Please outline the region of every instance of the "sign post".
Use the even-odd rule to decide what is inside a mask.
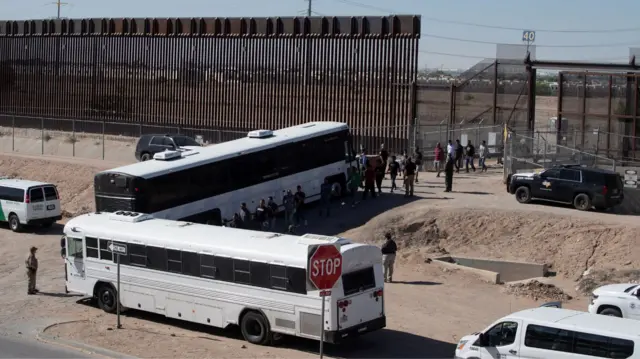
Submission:
[[[321,324],[320,345],[319,352],[320,358],[323,358],[325,323],[325,301],[326,297],[331,295],[331,290],[342,274],[342,256],[339,248],[332,244],[328,245],[310,246],[308,258],[308,272],[309,280],[320,292],[319,294],[322,300],[321,307]]]
[[[522,37],[522,41],[526,43],[526,50],[527,54],[524,55],[527,56],[529,52],[529,48],[532,43],[534,43],[536,34],[535,35],[535,31],[529,30],[523,30]]]
[[[127,246],[124,244],[118,244],[111,242],[108,246],[109,251],[116,255],[117,271],[117,283],[116,296],[115,301],[116,299],[117,315],[117,329],[121,329],[120,310],[120,255],[127,255]]]

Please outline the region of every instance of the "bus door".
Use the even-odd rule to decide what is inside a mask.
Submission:
[[[66,255],[65,259],[67,268],[67,289],[70,291],[76,291],[81,292],[84,290],[83,285],[85,277],[84,250],[83,239],[79,238],[75,238],[67,236]]]

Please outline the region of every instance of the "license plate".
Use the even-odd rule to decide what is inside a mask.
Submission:
[[[57,207],[55,205],[51,204],[52,205],[47,205],[46,209],[49,210],[53,210]]]
[[[614,189],[613,192],[613,193],[617,193],[620,191],[618,189]]]

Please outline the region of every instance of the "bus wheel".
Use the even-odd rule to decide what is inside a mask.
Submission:
[[[117,309],[116,298],[116,292],[111,285],[104,284],[98,289],[97,294],[99,307],[103,310],[108,313],[115,313]]]
[[[254,312],[247,312],[241,319],[241,331],[245,340],[253,344],[262,345],[266,345],[271,338],[270,331],[267,321],[262,314]]]

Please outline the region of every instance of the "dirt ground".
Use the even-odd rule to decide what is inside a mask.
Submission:
[[[421,173],[415,199],[406,199],[400,194],[385,194],[353,208],[335,203],[331,219],[319,219],[311,209],[307,233],[340,234],[358,241],[380,243],[383,232],[389,230],[395,234],[400,248],[394,283],[385,286],[388,328],[365,336],[352,345],[328,348],[328,356],[351,358],[430,358],[451,357],[455,343],[460,336],[482,329],[498,318],[513,311],[538,305],[547,300],[541,284],[532,285],[539,291],[530,296],[525,285],[509,291],[506,286],[489,284],[461,270],[445,268],[427,259],[444,252],[459,255],[522,260],[548,263],[557,276],[540,282],[552,283],[573,298],[565,303],[565,307],[586,310],[587,300],[576,288],[583,273],[608,272],[607,280],[615,281],[618,274],[640,266],[640,251],[636,245],[638,217],[577,211],[569,208],[536,204],[520,205],[504,189],[499,168],[486,173],[461,174],[454,177],[454,193],[444,193],[444,182],[433,173]],[[0,259],[0,334],[15,334],[22,323],[31,322],[77,320],[81,322],[54,326],[47,331],[49,335],[75,340],[140,357],[302,358],[316,355],[317,343],[291,337],[280,347],[257,347],[244,342],[237,329],[219,330],[172,321],[159,316],[132,311],[123,316],[123,330],[115,330],[115,316],[106,314],[77,297],[64,295],[64,264],[59,254],[60,225],[49,230],[14,234],[4,226],[0,230],[0,244],[4,251]],[[47,180],[58,184],[64,209],[72,213],[80,213],[93,208],[92,184],[93,173],[118,164],[101,161],[0,155],[0,171],[20,177]],[[38,278],[41,295],[27,296],[23,261],[31,244],[39,247],[40,268]],[[553,298],[568,298],[554,290]]]

